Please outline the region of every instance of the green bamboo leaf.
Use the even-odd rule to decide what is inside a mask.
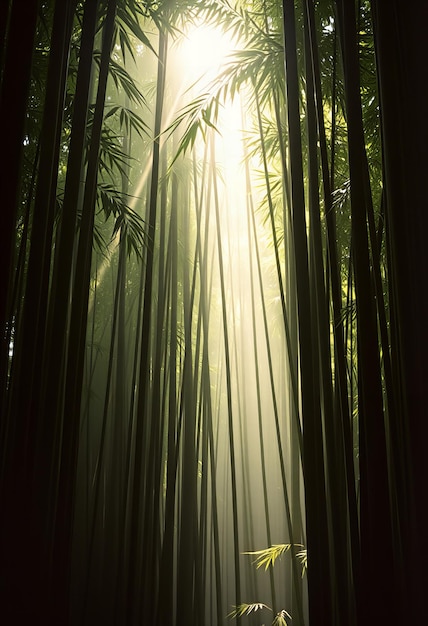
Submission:
[[[303,577],[307,570],[307,550],[305,549],[296,554],[296,557],[300,559],[302,566],[302,577]]]
[[[288,626],[288,621],[287,623],[286,616],[290,619],[292,619],[291,615],[285,610],[281,610],[281,611],[277,613],[272,623],[272,626]]]
[[[120,108],[119,106],[112,106],[112,107],[108,109],[104,116],[104,121],[106,120],[115,114]]]
[[[257,557],[253,562],[256,565],[257,569],[264,566],[266,571],[270,565],[274,565],[276,560],[281,556],[290,550],[293,544],[276,544],[268,548],[256,551],[247,552],[243,553]],[[302,547],[301,544],[294,544],[295,546]]]
[[[111,57],[109,65],[109,74],[117,90],[122,89],[131,101],[140,106],[147,105],[146,99],[138,87],[136,82],[125,69]],[[94,51],[94,60],[99,66],[101,55],[99,51]]]
[[[119,23],[118,31],[119,43],[121,49],[123,61],[126,66],[126,56],[128,52],[135,63],[135,57],[134,48],[132,44],[128,34],[125,29],[123,29],[122,25]]]
[[[227,616],[231,618],[240,617],[245,615],[249,615],[262,609],[267,609],[271,611],[272,609],[268,606],[262,603],[253,603],[249,604],[243,603],[234,607],[233,611]]]
[[[141,138],[143,135],[150,136],[150,129],[141,116],[131,109],[123,106],[114,105],[106,111],[109,111],[105,114],[104,121],[116,114],[119,114],[119,122],[122,130],[124,128],[127,133],[130,128],[135,130]]]
[[[126,9],[126,8],[118,6],[117,19],[121,21],[142,44],[149,48],[151,52],[157,56],[156,52],[152,46],[149,39],[142,29],[138,21],[136,13],[135,12],[133,18]]]

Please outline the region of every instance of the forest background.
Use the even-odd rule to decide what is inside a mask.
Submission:
[[[0,619],[4,624],[85,625],[176,625],[251,624],[351,626],[422,622],[425,616],[428,509],[426,505],[428,415],[425,398],[428,339],[426,170],[428,144],[426,31],[428,4],[422,0],[349,0],[146,1],[132,0],[4,0],[0,6],[0,119],[4,122],[1,175],[0,282]]]

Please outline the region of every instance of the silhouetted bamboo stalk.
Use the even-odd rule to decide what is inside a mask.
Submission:
[[[257,93],[255,93],[258,123],[258,127],[260,138],[260,144],[265,178],[266,192],[268,202],[273,244],[281,305],[286,341],[286,346],[289,365],[293,401],[296,414],[297,425],[301,450],[303,449],[303,442],[300,423],[299,412],[297,372],[293,369],[294,359],[294,352],[291,339],[289,320],[287,310],[284,286],[279,251],[279,245],[269,178],[269,173],[260,108]]]
[[[69,331],[69,344],[74,348],[68,351],[63,402],[63,424],[60,459],[61,463],[58,474],[57,511],[53,544],[54,548],[52,567],[52,571],[61,570],[62,576],[56,576],[54,580],[55,603],[54,618],[66,624],[68,619],[68,595],[70,571],[69,566],[71,547],[72,524],[74,508],[75,484],[80,425],[79,420],[81,402],[87,322],[94,220],[99,150],[111,51],[113,40],[116,10],[116,0],[109,0],[103,28],[103,38],[97,92],[89,151],[78,246]],[[55,406],[61,406],[60,398]]]
[[[202,208],[197,202],[196,207],[197,231],[197,249],[200,274],[199,310],[201,315],[203,336],[201,374],[201,384],[203,393],[204,413],[204,424],[206,431],[208,451],[208,460],[206,471],[210,468],[211,506],[212,513],[211,528],[207,526],[207,532],[211,530],[210,536],[212,543],[208,545],[208,556],[212,553],[215,585],[211,583],[211,591],[215,594],[216,620],[219,625],[223,624],[224,617],[223,608],[220,546],[217,495],[217,456],[214,436],[210,369],[209,356],[209,318],[212,284],[212,271],[210,278],[208,273],[209,253],[209,238],[211,190],[212,177],[208,175],[208,188],[205,194],[205,216],[204,233],[202,237]],[[207,156],[208,146],[205,147],[204,168],[201,179],[205,180],[207,165]],[[201,191],[201,203],[203,198]]]
[[[153,363],[151,397],[151,419],[153,424],[150,447],[153,455],[149,461],[149,470],[146,476],[148,483],[153,485],[152,496],[146,499],[146,506],[145,527],[147,550],[145,562],[145,579],[154,581],[146,585],[146,590],[148,606],[147,610],[150,614],[157,615],[155,606],[159,601],[159,589],[164,584],[161,579],[163,575],[169,575],[160,571],[162,532],[165,511],[163,505],[163,465],[165,461],[164,436],[167,420],[166,402],[167,398],[166,380],[167,374],[168,342],[162,329],[168,327],[167,309],[170,299],[176,296],[168,292],[169,283],[168,276],[168,265],[170,257],[170,248],[168,244],[167,213],[168,180],[166,176],[167,162],[167,152],[164,146],[160,153],[162,174],[160,182],[159,219],[159,239],[157,265],[157,287],[156,320],[153,330]]]
[[[164,98],[167,43],[167,35],[160,29],[159,34],[159,50],[157,86],[155,120],[148,222],[148,238],[149,242],[146,254],[145,282],[143,303],[140,368],[139,374],[137,412],[135,436],[134,464],[132,484],[132,490],[129,547],[129,553],[133,555],[141,544],[141,534],[140,523],[144,509],[142,500],[148,438],[151,425],[147,423],[149,412],[149,387],[150,341],[151,329],[154,253],[159,174],[160,133]],[[141,578],[140,564],[138,559],[131,559],[129,563],[127,611],[126,623],[130,626],[140,619],[142,608],[138,599],[137,589]]]
[[[170,294],[169,307],[169,339],[170,343],[169,354],[168,409],[166,444],[166,461],[165,479],[166,483],[165,504],[162,549],[160,560],[158,618],[158,626],[167,626],[173,614],[175,620],[175,608],[174,603],[175,597],[174,588],[176,560],[174,553],[175,515],[175,508],[177,484],[177,463],[179,448],[179,441],[177,435],[177,368],[178,364],[177,345],[178,310],[177,294],[178,270],[178,233],[177,210],[171,211],[169,226],[168,263],[170,267],[169,278],[169,288]],[[176,185],[173,174],[173,184]]]
[[[394,1],[387,12],[378,1],[372,0],[371,4],[374,20],[374,32],[378,78],[382,138],[387,259],[388,263],[392,371],[394,376],[397,427],[400,437],[401,476],[399,481],[404,483],[405,497],[400,493],[399,508],[401,531],[405,541],[403,571],[405,583],[401,614],[407,619],[419,621],[425,603],[422,564],[428,553],[428,543],[426,533],[427,513],[422,504],[423,482],[427,472],[427,456],[424,449],[427,433],[425,410],[423,374],[428,335],[426,325],[419,326],[418,320],[425,319],[428,308],[426,290],[419,288],[428,267],[426,247],[423,242],[423,234],[426,230],[426,217],[423,200],[425,184],[427,121],[419,104],[425,97],[426,89],[423,59],[425,44],[422,25],[427,16],[426,3],[415,2],[410,13]]]
[[[9,570],[10,591],[4,599],[6,616],[12,603],[15,615],[12,619],[31,620],[31,615],[40,611],[47,611],[47,624],[53,618],[47,601],[50,591],[51,532],[55,515],[55,503],[52,497],[51,467],[57,467],[57,455],[58,447],[54,432],[59,422],[57,415],[46,430],[45,411],[39,409],[44,369],[40,366],[47,330],[47,309],[55,201],[63,111],[62,105],[66,81],[72,21],[75,4],[72,0],[55,7],[50,37],[51,53],[45,86],[46,96],[42,120],[39,165],[33,212],[31,241],[20,332],[21,340],[14,343],[15,373],[10,385],[10,415],[14,417],[8,426],[5,466],[5,486],[3,510],[7,511],[11,525],[7,533],[10,546],[15,546],[15,552],[10,563],[7,546],[2,558]],[[31,81],[25,81],[30,65],[35,22],[35,5],[31,3],[24,21],[29,39],[23,50],[24,65],[21,77],[15,68],[15,79],[10,74],[12,59],[6,58],[2,88],[13,89],[16,111],[9,110],[8,120],[17,124],[16,132],[22,133],[24,119],[20,117],[26,104],[26,92]],[[2,286],[9,284],[11,265],[11,244],[14,239],[7,232],[10,220],[16,216],[18,183],[13,167],[19,167],[23,134],[12,146],[5,169],[10,176],[6,193],[5,233],[9,235],[1,249],[6,272]],[[26,575],[32,582],[27,589],[28,604],[19,599],[19,588],[25,583],[16,581],[15,563],[27,559]],[[14,3],[11,9],[9,29],[9,38],[17,37],[15,30],[18,4]],[[0,315],[2,345],[6,336],[4,322],[6,302],[2,296]],[[10,460],[16,463],[16,459],[21,460],[14,471],[12,491],[10,489]],[[1,94],[2,113],[7,114],[9,93]],[[13,540],[14,533],[22,537],[16,544]],[[37,453],[43,447],[43,456]],[[25,530],[28,523],[32,531]],[[27,390],[22,394],[22,384]],[[8,50],[14,52],[14,44]]]
[[[257,405],[258,427],[260,447],[260,456],[262,476],[263,495],[267,546],[273,545],[271,533],[271,527],[268,494],[266,471],[266,458],[264,436],[263,419],[260,382],[258,345],[257,343],[255,298],[253,258],[253,240],[251,219],[254,215],[254,209],[251,191],[248,159],[245,159],[245,169],[247,193],[247,225],[250,271],[251,305],[252,327],[252,333],[254,357],[256,381]],[[270,581],[272,600],[272,608],[275,615],[277,611],[277,604],[273,568],[269,568]]]
[[[232,400],[231,373],[229,339],[226,305],[225,282],[224,272],[220,217],[219,202],[217,183],[215,171],[215,151],[214,138],[211,136],[211,174],[212,178],[214,206],[216,218],[216,231],[221,295],[225,366],[227,401],[229,453],[231,476],[232,512],[233,524],[233,547],[234,557],[235,591],[236,606],[241,605],[241,587],[239,539],[238,511],[236,473],[236,466],[234,432]],[[240,624],[240,619],[238,616],[235,621]]]
[[[112,390],[115,350],[121,295],[121,281],[123,268],[120,263],[124,263],[124,256],[119,254],[119,261],[113,307],[112,329],[111,330],[106,383],[101,420],[101,429],[95,466],[93,480],[92,512],[90,525],[87,564],[85,571],[85,582],[83,586],[83,607],[82,624],[87,623],[87,615],[91,584],[92,572],[95,555],[99,562],[100,556],[95,550],[95,545],[97,522],[102,510],[106,505],[103,501],[101,507],[99,504],[101,495],[101,482],[108,470],[110,459],[106,459],[108,451],[106,440],[108,436],[108,421]],[[100,539],[104,539],[107,530],[103,527]],[[114,560],[110,560],[110,567],[114,569]],[[106,549],[105,545],[100,547],[100,552]],[[96,581],[97,575],[93,579]]]
[[[127,327],[126,310],[126,286],[128,270],[127,259],[127,227],[122,225],[119,236],[118,265],[117,269],[118,313],[116,343],[116,356],[114,390],[112,406],[112,424],[110,436],[110,448],[111,460],[109,470],[109,477],[111,482],[110,499],[110,507],[112,520],[110,529],[111,537],[106,542],[111,551],[111,590],[109,597],[111,603],[105,612],[111,616],[112,612],[116,609],[120,584],[121,549],[120,545],[124,538],[121,507],[127,487],[124,472],[126,461],[126,424],[129,414],[127,392],[129,388],[127,381],[128,368],[126,331]],[[128,196],[130,167],[126,167],[122,173],[121,180],[121,188],[125,201]],[[126,129],[123,137],[124,153],[130,155],[131,151],[132,138],[130,130]],[[126,97],[125,101],[128,106],[130,101]]]
[[[377,608],[370,613],[369,623],[374,623],[381,619],[393,619],[392,599],[397,590],[394,574],[392,531],[391,526],[391,509],[388,478],[378,333],[372,298],[366,294],[374,294],[370,273],[370,259],[367,226],[369,182],[366,164],[359,84],[358,53],[356,34],[356,19],[354,7],[346,3],[337,2],[344,70],[348,140],[349,165],[351,184],[352,246],[356,298],[358,342],[358,401],[359,423],[359,448],[361,487],[361,499],[360,520],[362,569],[364,573],[362,602],[366,605],[375,603]],[[376,583],[378,558],[382,558],[388,574],[382,578],[381,585]],[[381,532],[383,537],[382,550],[374,559],[375,542]],[[382,612],[380,606],[386,607]]]
[[[192,320],[196,271],[194,264],[192,286],[189,282],[190,268],[186,259],[191,258],[190,244],[188,236],[189,229],[188,214],[188,199],[182,194],[181,201],[177,207],[182,215],[181,234],[184,256],[182,286],[184,338],[184,352],[182,390],[183,402],[183,418],[181,472],[180,527],[178,542],[177,597],[177,624],[183,626],[194,623],[197,618],[197,595],[198,585],[196,565],[197,561],[197,508],[196,491],[197,459],[195,446],[196,442],[196,380],[197,370],[192,368]],[[199,354],[195,351],[195,360],[199,359]],[[186,185],[182,179],[182,187]]]
[[[4,210],[2,224],[0,231],[0,266],[1,270],[0,291],[0,327],[1,331],[0,356],[3,364],[8,358],[9,346],[5,341],[4,333],[8,319],[9,290],[12,284],[13,248],[15,241],[15,222],[17,217],[21,178],[22,150],[26,117],[27,101],[29,95],[31,67],[39,6],[39,2],[35,0],[28,1],[24,14],[20,3],[15,0],[13,3],[3,3],[2,14],[2,22],[6,37],[2,41],[0,108],[1,118],[9,120],[5,126],[3,140],[8,156],[1,168]],[[1,392],[5,387],[5,381],[1,381]],[[2,365],[2,372],[6,373],[6,368]],[[8,23],[6,32],[6,19]]]
[[[313,366],[313,360],[317,358],[314,348],[311,322],[312,318],[312,305],[310,291],[303,166],[299,103],[300,86],[298,73],[295,13],[293,0],[283,0],[287,105],[291,182],[292,219],[296,270],[296,280],[299,330],[301,402],[302,408],[303,438],[303,459],[305,488],[308,565],[309,619],[328,626],[332,621],[332,609],[330,599],[330,568],[329,559],[323,447],[320,408],[316,393]]]
[[[25,213],[18,255],[17,254],[14,285],[8,305],[8,310],[5,332],[5,341],[8,348],[7,355],[0,355],[0,403],[2,419],[0,421],[0,458],[2,459],[0,469],[0,485],[3,474],[3,466],[6,459],[6,447],[10,425],[8,417],[11,394],[7,392],[14,377],[15,363],[15,352],[19,353],[19,349],[15,351],[15,345],[20,334],[21,321],[24,305],[25,281],[26,277],[25,266],[27,255],[27,249],[30,243],[29,232],[34,194],[39,164],[40,150],[40,139],[39,137],[31,175],[31,180],[25,204]]]
[[[261,268],[261,264],[254,211],[252,211],[251,216],[260,295],[261,300],[270,379],[271,393],[273,405],[276,440],[279,457],[281,477],[289,540],[292,545],[291,552],[292,557],[291,561],[297,612],[300,623],[304,623],[300,572],[297,561],[289,495],[286,473],[283,445],[281,435],[278,401],[275,387],[271,347],[269,334]],[[294,416],[298,421],[299,415],[297,381],[293,373],[292,367],[294,350],[291,343],[283,282],[279,256],[279,249],[269,180],[267,160],[258,98],[256,92],[256,100],[261,150],[265,177],[266,192],[268,200],[276,267],[284,325],[287,355],[290,368],[291,393],[296,411]],[[300,442],[302,438],[299,421],[297,425]]]
[[[308,141],[308,165],[310,228],[309,232],[311,280],[314,294],[314,336],[317,340],[319,356],[319,371],[325,442],[326,473],[328,488],[328,507],[330,511],[331,534],[329,538],[332,557],[332,579],[336,581],[332,586],[332,606],[336,607],[338,623],[352,623],[352,614],[350,609],[353,597],[353,583],[343,573],[350,571],[348,548],[347,509],[343,506],[347,496],[343,470],[344,464],[342,431],[334,413],[332,366],[332,356],[330,350],[330,322],[328,313],[325,281],[319,193],[319,170],[317,149],[318,137],[314,77],[311,50],[315,47],[311,40],[315,33],[313,28],[309,33],[309,10],[305,15],[306,105]]]
[[[166,221],[168,181],[164,179],[160,181],[160,224],[157,260],[157,284],[154,285],[153,292],[157,294],[156,320],[153,324],[152,334],[153,352],[153,370],[151,374],[150,402],[147,410],[151,426],[148,434],[149,442],[147,453],[147,468],[144,478],[146,485],[147,495],[144,500],[145,507],[142,525],[143,531],[143,543],[145,547],[145,560],[143,566],[143,579],[147,581],[144,586],[143,603],[145,607],[144,612],[155,615],[155,604],[160,583],[157,572],[161,549],[161,538],[160,527],[163,521],[161,513],[162,498],[162,486],[161,481],[164,458],[164,451],[163,430],[165,426],[166,420],[163,416],[162,408],[166,406],[166,392],[162,394],[161,385],[162,360],[167,358],[167,346],[161,330],[166,322],[165,317],[165,308],[168,303],[167,287],[168,283],[165,271],[167,266],[166,251]],[[171,214],[177,211],[177,182],[174,173],[172,175],[170,209]],[[164,173],[166,170],[166,152],[165,147],[160,156]],[[178,294],[174,291],[170,291],[170,299],[176,299]],[[176,283],[171,283],[171,290],[174,290]]]
[[[336,141],[335,127],[336,91],[335,71],[336,63],[335,55],[336,35],[334,39],[333,62],[332,115],[331,160],[330,169],[328,164],[327,145],[324,121],[323,103],[314,17],[312,4],[308,1],[307,6],[310,52],[314,82],[320,150],[320,157],[323,183],[327,244],[327,260],[329,272],[333,313],[334,359],[335,381],[335,406],[336,440],[337,444],[336,453],[338,465],[345,467],[347,495],[346,499],[349,512],[351,562],[354,584],[354,592],[358,593],[359,585],[355,583],[359,578],[359,537],[357,503],[355,490],[354,453],[353,449],[348,397],[348,387],[346,379],[346,358],[343,331],[342,298],[339,259],[337,247],[337,234],[335,214],[332,204],[332,192],[334,180]],[[340,451],[343,445],[343,455]]]

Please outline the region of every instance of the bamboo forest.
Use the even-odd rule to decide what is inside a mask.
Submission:
[[[428,583],[428,412],[426,399],[428,340],[428,192],[428,50],[427,45],[428,3],[421,0],[23,0],[0,1],[0,117],[2,124],[0,279],[0,623],[9,626],[373,626],[424,623]]]

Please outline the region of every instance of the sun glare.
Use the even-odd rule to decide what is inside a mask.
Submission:
[[[220,29],[202,24],[194,27],[190,30],[181,46],[181,51],[184,74],[192,81],[202,78],[206,80],[212,80],[226,61],[228,55],[230,55],[234,49],[236,43],[230,35],[221,31]]]
[[[246,234],[245,223],[241,223],[246,214],[246,194],[241,192],[245,187],[245,178],[242,164],[244,156],[243,151],[242,112],[245,95],[237,91],[232,99],[221,94],[218,115],[215,121],[217,132],[215,136],[215,158],[221,172],[223,194],[221,204],[229,220],[233,223],[229,237],[235,248],[242,234]],[[232,62],[233,54],[240,46],[238,39],[211,25],[200,24],[191,27],[177,48],[175,59],[180,72],[183,90],[180,95],[181,102],[187,102],[199,94],[215,96],[220,85],[216,80],[221,74],[227,63]],[[203,142],[195,144],[196,154],[202,158],[205,150]]]

